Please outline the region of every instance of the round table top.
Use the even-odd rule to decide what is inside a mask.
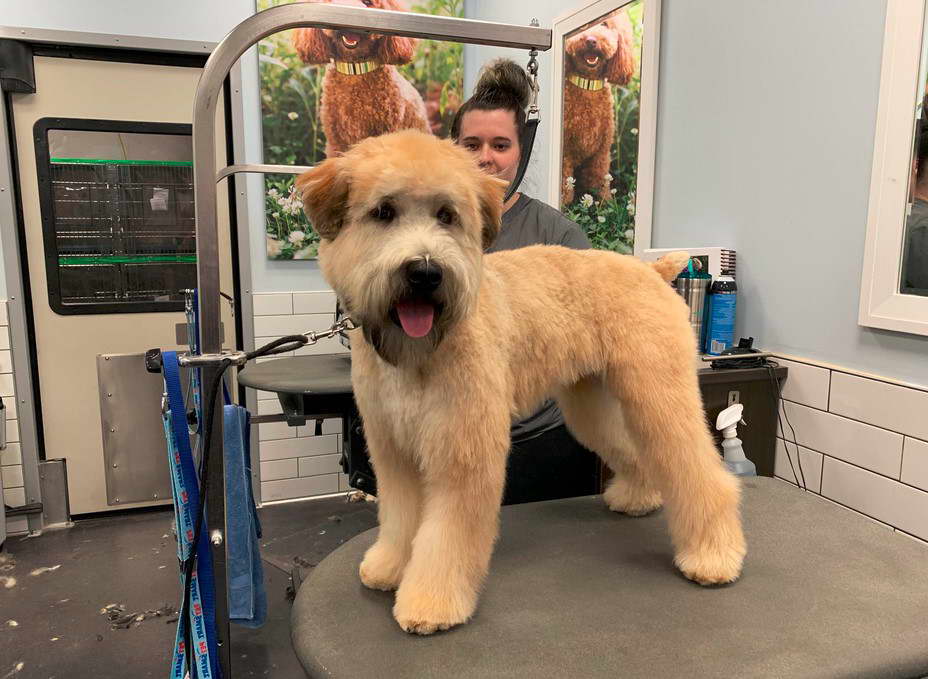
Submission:
[[[392,618],[393,593],[366,590],[358,579],[358,563],[376,535],[376,528],[353,538],[322,561],[299,590],[292,610],[292,641],[308,676],[353,679],[360,677],[493,679],[549,677],[897,677],[924,676],[928,671],[924,605],[928,598],[928,551],[923,547],[843,508],[777,480],[757,477],[744,482],[743,512],[749,551],[741,580],[727,587],[703,588],[684,579],[672,566],[673,552],[662,513],[635,519],[609,512],[600,497],[576,498],[503,507],[500,534],[478,610],[470,623],[430,637],[407,636]]]
[[[258,363],[250,363],[238,373],[238,381],[241,385],[261,390],[279,393],[304,394],[342,394],[351,392],[351,363],[349,354],[333,354],[331,355],[310,355],[279,358]]]

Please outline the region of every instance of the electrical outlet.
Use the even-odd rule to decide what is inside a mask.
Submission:
[[[729,391],[727,405],[730,406],[737,403],[740,403],[740,392],[736,390],[731,390],[733,391]]]

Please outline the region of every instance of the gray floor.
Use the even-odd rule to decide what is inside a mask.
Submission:
[[[172,513],[168,510],[77,521],[73,529],[51,532],[35,538],[9,537],[0,552],[0,576],[16,579],[13,587],[0,587],[0,679],[46,679],[70,677],[167,677],[180,595],[174,538],[171,531]],[[287,593],[292,572],[305,579],[320,560],[346,540],[376,524],[376,505],[365,503],[349,504],[342,498],[268,506],[259,510],[264,530],[262,545],[270,618],[260,631],[232,626],[234,677],[305,677],[290,644],[290,601]],[[132,613],[147,616],[141,622],[115,626],[110,618],[126,618]],[[124,609],[111,615],[100,612],[112,603]]]

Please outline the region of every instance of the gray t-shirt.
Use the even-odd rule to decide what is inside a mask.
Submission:
[[[514,249],[539,244],[560,245],[576,249],[591,249],[591,244],[580,227],[553,208],[542,202],[522,194],[508,211],[503,214],[501,231],[492,245],[487,249],[487,253]],[[553,400],[547,400],[536,413],[512,425],[511,436],[514,443],[531,439],[549,430],[564,424],[563,416]]]
[[[906,225],[905,250],[902,271],[902,293],[928,296],[928,202],[916,198]]]

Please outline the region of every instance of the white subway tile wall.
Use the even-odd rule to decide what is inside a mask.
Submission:
[[[786,442],[782,438],[777,441],[774,475],[804,487],[817,493],[821,493],[821,476],[824,456],[820,453]]]
[[[10,349],[10,337],[8,324],[7,301],[0,301],[0,392],[5,408],[7,435],[7,447],[0,451],[0,478],[3,490],[3,500],[6,505],[13,507],[25,504],[25,497],[23,471],[14,387],[12,356]],[[6,527],[8,535],[24,533],[28,530],[26,517],[7,518]]]
[[[902,460],[903,439],[902,435],[799,404],[785,401],[783,420],[787,439],[791,440],[794,430],[797,443],[811,450],[824,453],[893,478],[898,479]]]
[[[792,430],[784,418],[777,447],[774,475],[795,485],[801,462],[807,490],[861,514],[893,530],[901,536],[925,543],[928,538],[928,390],[895,384],[807,362],[777,358],[778,362],[788,367],[789,374],[783,389],[784,411],[792,424]]]
[[[284,421],[258,425],[262,502],[288,500],[329,494],[348,490],[347,479],[341,472],[339,463],[342,447],[342,422],[340,418],[327,418],[318,423],[311,420],[304,426],[290,427]],[[262,293],[254,295],[255,346],[261,346],[283,335],[327,329],[334,321],[336,298],[331,290],[288,293]],[[347,351],[335,338],[296,350],[295,355],[343,354]],[[281,406],[275,394],[259,391],[257,414],[262,415],[281,414]]]
[[[906,437],[904,445],[902,466],[901,481],[908,484],[928,491],[928,442]]]
[[[928,392],[919,391],[911,388],[884,383],[874,380],[847,374],[835,373],[832,379],[830,411],[834,413],[922,440],[928,440]]]
[[[778,357],[776,361],[788,369],[789,379],[783,384],[782,393],[783,398],[792,401],[805,404],[820,410],[827,410],[831,375],[829,370],[814,366],[784,359]]]

